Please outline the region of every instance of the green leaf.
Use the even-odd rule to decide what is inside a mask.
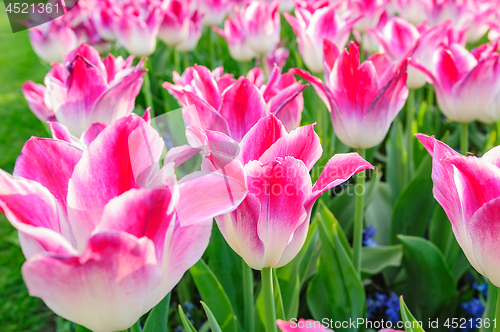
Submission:
[[[362,249],[362,263],[361,270],[363,277],[368,277],[379,273],[388,267],[398,267],[402,264],[403,250],[402,245],[394,245],[390,246],[364,247]]]
[[[495,318],[496,305],[497,301],[498,293],[498,288],[486,279],[485,281],[487,282],[488,286],[488,294],[486,307],[482,317],[485,322],[487,318],[491,321],[490,322],[494,320]],[[493,330],[494,324],[490,324],[490,325],[487,329],[483,324],[479,331],[482,332],[492,332]]]
[[[387,166],[387,182],[390,184],[392,200],[395,203],[399,195],[406,185],[406,176],[405,171],[407,168],[407,154],[405,142],[405,137],[402,124],[399,118],[396,118],[391,127],[389,137],[386,142],[387,160],[386,168]]]
[[[433,185],[431,177],[432,161],[429,155],[422,162],[413,179],[398,198],[395,204],[392,216],[391,225],[391,244],[397,244],[397,234],[411,235],[423,237],[435,205],[435,201],[432,195],[432,187]]]
[[[320,215],[322,220],[325,224],[325,228],[328,232],[329,238],[333,238],[334,234],[334,230],[335,226],[341,227],[339,223],[335,217],[322,201],[318,201],[318,212]],[[341,243],[344,249],[349,256],[350,259],[352,259],[352,250],[346,236],[343,232],[339,232],[338,236]]]
[[[169,309],[170,303],[171,293],[168,293],[150,312],[146,321],[145,326],[143,332],[167,332],[168,320]]]
[[[212,332],[222,332],[220,327],[217,322],[213,314],[207,305],[202,301],[201,302],[201,303],[207,316]]]
[[[83,326],[79,325],[77,325],[76,328],[76,332],[92,332],[92,331],[88,329]]]
[[[190,272],[193,278],[197,288],[200,293],[202,300],[214,310],[213,314],[220,323],[221,328],[226,332],[234,332],[238,331],[238,323],[231,304],[221,284],[213,273],[203,259],[200,259],[194,266],[190,268]]]
[[[285,314],[283,302],[281,294],[280,286],[278,278],[276,273],[276,269],[273,269],[272,274],[273,272],[273,281],[274,299],[276,314],[277,319],[285,320]],[[256,308],[258,315],[258,320],[259,324],[256,327],[256,331],[259,331],[259,326],[264,326],[265,320],[265,316],[264,301],[263,297],[262,288],[261,288],[258,295],[256,303]]]
[[[407,286],[403,293],[406,299],[411,306],[418,317],[423,320],[435,317],[439,314],[441,310],[450,305],[453,301],[456,294],[456,282],[451,272],[446,263],[443,255],[437,246],[431,242],[420,237],[406,236],[401,235],[397,236],[403,245],[403,260],[408,278]]]
[[[390,222],[392,215],[393,207],[390,186],[386,183],[380,183],[377,194],[372,201],[367,207],[365,213],[365,223],[367,226],[371,225],[375,227],[377,231],[375,235],[374,240],[380,245],[390,245]]]
[[[333,231],[332,238],[327,228],[327,224],[320,216],[318,228],[322,245],[322,252],[318,264],[318,271],[319,279],[316,278],[315,283],[319,280],[323,283],[324,291],[322,295],[316,291],[322,291],[322,286],[317,284],[308,290],[308,304],[318,300],[322,303],[326,303],[330,315],[319,317],[314,314],[319,312],[316,307],[310,308],[315,319],[319,320],[324,317],[334,317],[338,320],[344,320],[355,319],[359,317],[364,317],[365,309],[365,294],[363,285],[353,266],[351,259],[347,253],[341,241],[341,228],[336,224],[332,224]],[[316,298],[312,299],[313,291]],[[326,301],[320,297],[326,296]],[[343,331],[350,331],[348,328]]]
[[[405,322],[404,327],[406,332],[425,332],[422,326],[421,322],[416,319],[409,310],[404,301],[403,296],[401,296],[400,299],[400,307],[401,317],[404,324]]]
[[[191,323],[187,318],[183,310],[181,305],[178,305],[179,315],[182,323],[186,331],[187,332],[197,332],[196,330]]]
[[[205,253],[206,262],[223,287],[232,305],[235,314],[240,322],[242,323],[244,314],[243,290],[242,259],[227,243],[216,224],[214,224],[209,245]]]

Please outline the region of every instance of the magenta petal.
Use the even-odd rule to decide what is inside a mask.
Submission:
[[[184,106],[182,110],[183,118],[186,126],[197,126],[205,130],[210,130],[219,131],[225,134],[229,134],[229,129],[226,120],[209,104],[191,92],[184,91],[182,95],[182,102]]]
[[[89,116],[89,120],[91,123],[98,122],[110,124],[120,118],[129,115],[133,111],[135,103],[135,99],[140,91],[143,82],[142,78],[146,71],[147,70],[142,70],[127,76],[121,81],[107,90],[96,100],[91,113]]]
[[[308,202],[307,208],[311,209],[315,201],[321,194],[334,187],[346,181],[355,174],[367,169],[374,169],[373,166],[356,153],[350,153],[346,154],[336,154],[328,161],[316,183],[313,185],[312,194]]]
[[[64,141],[71,144],[72,142],[72,138],[71,134],[65,125],[62,124],[57,122],[48,121],[47,124],[49,127],[53,138],[55,139]]]
[[[500,220],[500,211],[499,207],[500,201],[500,197],[488,202],[478,209],[471,219],[467,228],[467,231],[471,237],[472,254],[476,263],[475,267],[478,271],[489,279],[495,286],[500,285],[500,248],[497,243],[500,239],[500,223],[497,222]]]
[[[153,243],[148,239],[138,239],[123,233],[97,233],[89,240],[89,244],[82,256],[62,259],[54,256],[44,255],[37,256],[25,263],[22,269],[23,277],[27,285],[30,295],[42,298],[47,306],[58,315],[95,331],[116,331],[125,330],[134,324],[142,315],[148,311],[158,302],[157,298],[163,276],[156,262]]]
[[[39,183],[50,191],[57,200],[63,209],[63,213],[66,214],[67,202],[68,184],[76,165],[79,161],[82,155],[82,151],[67,142],[53,139],[35,138],[31,138],[24,146],[19,157],[17,159],[13,175],[25,178]]]
[[[104,231],[114,231],[125,232],[138,238],[147,237],[154,243],[157,262],[162,262],[167,230],[174,226],[173,219],[173,215],[175,202],[169,189],[141,189],[133,189],[113,199],[105,206],[101,221],[95,231],[98,233]]]
[[[266,104],[260,92],[254,84],[244,77],[240,77],[235,84],[225,90],[222,99],[220,110],[221,116],[225,118],[228,124],[231,137],[237,141],[240,142],[245,134],[256,124],[259,119],[267,115],[266,108]]]
[[[98,135],[106,128],[106,124],[95,122],[97,123],[94,123],[82,134],[81,139],[84,145],[88,146],[91,142],[93,142]]]
[[[241,153],[240,158],[244,165],[253,160],[259,160],[263,153],[268,149],[279,139],[288,135],[282,123],[274,116],[271,115],[259,120],[247,133],[243,138],[240,145],[241,147]]]
[[[280,138],[268,149],[263,153],[259,160],[261,163],[265,164],[274,160],[279,157],[283,158],[290,156],[300,160],[304,163],[308,170],[311,170],[315,163],[321,156],[323,151],[321,146],[319,137],[314,130],[315,124],[311,125],[299,127],[291,132],[287,135]]]
[[[59,215],[60,208],[55,198],[45,187],[34,181],[13,177],[5,171],[0,170],[0,211],[4,213],[13,226],[19,230],[20,234],[20,239],[23,252],[28,259],[36,254],[40,252],[49,252],[61,254],[71,254],[75,252],[71,245],[71,234],[68,226],[63,216]]]
[[[274,96],[268,101],[268,105],[269,113],[277,115],[279,111],[300,94],[308,85],[303,85],[299,83],[295,83],[281,90]]]
[[[265,250],[262,267],[276,267],[280,261],[284,251],[294,232],[303,222],[307,222],[308,213],[304,207],[304,203],[311,194],[312,185],[308,170],[303,162],[292,157],[285,157],[263,165],[257,161],[253,161],[245,166],[245,172],[250,193],[254,194],[261,204],[259,219],[257,228],[259,237],[264,244]]]
[[[217,84],[211,73],[209,69],[203,66],[195,65],[195,73],[198,77],[196,88],[209,104],[216,109],[218,109],[220,105],[221,100],[220,93],[218,89]]]
[[[500,168],[500,146],[498,146],[493,148],[484,154],[481,158],[481,159],[489,162]]]
[[[179,181],[180,198],[176,208],[177,215],[180,221],[181,226],[186,226],[212,218],[218,215],[233,211],[241,202],[247,194],[247,190],[242,183],[233,178],[210,172],[196,172],[186,176]]]
[[[311,84],[314,88],[316,92],[321,99],[325,104],[330,112],[337,107],[331,104],[333,100],[331,92],[327,86],[318,78],[312,75],[308,72],[304,70],[297,68],[293,68],[289,71],[303,78]]]
[[[45,91],[45,86],[29,81],[24,83],[22,88],[23,94],[27,101],[30,109],[35,115],[37,118],[43,122],[50,121],[55,121],[55,116],[53,110],[48,107],[45,103],[44,99]]]
[[[249,266],[255,269],[262,269],[265,250],[264,245],[259,237],[257,228],[261,209],[260,203],[254,194],[249,193],[247,196],[235,211],[216,217],[218,227],[226,240],[233,250],[242,257]]]
[[[192,146],[186,145],[181,145],[183,146],[174,147],[168,150],[167,154],[164,160],[164,164],[167,164],[171,162],[174,162],[174,168],[177,167],[192,157],[199,152],[200,152],[200,149],[191,147]]]
[[[105,205],[112,199],[133,188],[138,188],[135,176],[152,165],[152,160],[159,160],[160,155],[153,155],[151,160],[150,154],[153,150],[157,154],[159,149],[149,150],[147,144],[141,140],[136,140],[129,141],[132,132],[137,129],[137,137],[144,139],[141,133],[145,133],[146,137],[153,137],[151,131],[157,134],[143,119],[133,113],[132,115],[120,119],[113,124],[106,127],[88,147],[75,169],[69,184],[68,195],[68,212],[77,240],[79,248],[83,248],[86,240],[99,221]],[[130,161],[134,160],[134,167]]]

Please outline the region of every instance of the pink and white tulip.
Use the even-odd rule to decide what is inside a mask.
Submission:
[[[179,160],[168,151],[163,169],[156,168],[163,149],[163,142],[156,131],[143,119],[133,114],[105,128],[84,152],[60,140],[33,138],[26,143],[16,163],[13,176],[0,169],[0,209],[19,232],[20,243],[27,260],[21,269],[30,295],[42,298],[46,305],[58,315],[95,331],[113,331],[126,330],[161,300],[179,281],[186,270],[199,260],[208,245],[213,216],[232,211],[246,195],[246,188],[236,180],[212,173],[196,172],[177,182],[173,167]],[[232,201],[227,191],[231,189]]]
[[[197,126],[205,130],[219,131],[239,142],[248,131],[261,118],[273,114],[284,122],[288,130],[294,129],[299,125],[303,108],[303,98],[301,93],[306,86],[297,82],[292,74],[281,74],[279,68],[275,67],[267,83],[263,85],[264,77],[263,73],[260,69],[252,78],[252,81],[245,77],[241,77],[230,85],[226,85],[231,78],[227,76],[222,80],[216,81],[207,68],[200,66],[194,66],[193,79],[188,85],[177,86],[165,81],[164,87],[179,100],[183,107],[183,116],[186,126]]]
[[[500,253],[498,244],[500,231],[499,215],[500,207],[500,147],[496,147],[484,154],[482,158],[462,156],[446,145],[432,137],[421,134],[416,134],[433,158],[432,179],[434,184],[433,191],[434,197],[443,208],[452,224],[452,229],[459,244],[472,266],[481,274],[488,278],[496,286],[500,286],[500,266],[499,261]]]
[[[262,56],[267,55],[277,48],[280,38],[281,25],[280,20],[280,15],[278,11],[279,2],[273,2],[272,4],[268,4],[265,2],[256,0],[252,0],[243,8],[239,12],[244,33],[249,46],[257,55]]]
[[[349,18],[345,18],[337,13],[337,6],[329,6],[317,10],[311,14],[308,10],[299,7],[295,9],[295,17],[287,13],[284,14],[285,18],[292,27],[297,36],[297,43],[302,59],[310,71],[317,73],[323,73],[323,41],[327,39],[334,43],[339,49],[343,49],[347,42],[353,26],[359,19],[359,17],[353,19]]]
[[[368,149],[381,143],[388,131],[392,122],[404,105],[408,95],[408,89],[406,85],[407,75],[407,59],[399,63],[392,63],[385,55],[375,54],[370,57],[360,65],[360,57],[358,45],[352,43],[349,50],[345,49],[340,55],[335,45],[325,40],[325,83],[306,71],[299,69],[292,69],[295,73],[310,82],[331,113],[332,122],[336,135],[343,143],[352,148]]]
[[[203,14],[203,25],[210,27],[215,26],[219,26],[227,15],[229,11],[231,5],[231,1],[227,0],[197,0],[197,3],[199,12]]]
[[[268,77],[270,75],[275,65],[281,70],[285,67],[286,62],[290,55],[290,50],[284,47],[279,47],[271,53],[263,58],[265,73]]]
[[[43,60],[48,63],[57,62],[61,62],[67,54],[78,46],[78,37],[72,29],[70,23],[63,16],[38,26],[30,29],[29,36],[32,47],[35,53]]]
[[[314,320],[305,320],[301,318],[300,320],[294,319],[290,321],[285,321],[278,319],[277,324],[279,328],[283,332],[333,332],[333,330],[329,329],[323,325],[319,322]]]
[[[347,8],[346,13],[352,17],[360,17],[362,18],[355,23],[354,28],[359,34],[364,34],[367,28],[372,27],[376,27],[381,19],[386,15],[385,6],[388,0],[351,0],[347,2]]]
[[[234,178],[245,184],[248,189],[247,196],[235,211],[216,217],[217,224],[228,244],[252,268],[258,270],[269,267],[274,268],[284,266],[293,259],[302,247],[307,235],[313,205],[321,194],[341,183],[360,171],[373,167],[356,153],[335,155],[327,163],[317,182],[313,186],[309,173],[322,153],[319,137],[314,131],[315,124],[298,128],[288,133],[276,116],[270,115],[259,120],[244,136],[239,145],[233,140],[222,133],[209,131],[204,132],[209,149],[202,163],[202,170],[217,172]],[[195,126],[187,129],[196,132],[200,128]]]
[[[422,23],[427,20],[430,14],[432,6],[432,0],[392,0],[390,4],[392,10],[398,14],[402,18],[412,24],[417,25]]]
[[[120,18],[121,12],[121,8],[115,1],[109,0],[103,0],[105,1],[100,1],[95,4],[97,6],[92,12],[92,17],[96,28],[99,33],[105,40],[110,41],[116,41],[117,37],[118,23]]]
[[[122,13],[119,19],[117,32],[118,36],[118,43],[122,45],[129,53],[138,56],[149,56],[155,51],[156,45],[156,41],[163,18],[163,12],[159,0],[145,0],[143,1],[133,0],[122,6]]]
[[[367,32],[377,39],[379,43],[381,52],[385,54],[393,61],[399,62],[409,57],[415,62],[419,62],[425,66],[431,65],[433,51],[437,49],[443,41],[449,25],[449,21],[427,30],[425,25],[417,27],[398,17],[391,18],[380,32],[378,29],[367,28]],[[410,62],[408,70],[408,75],[407,84],[410,89],[417,89],[426,84],[426,76],[419,70],[413,67]]]
[[[146,71],[142,69],[142,61],[135,67],[131,66],[134,57],[130,57],[126,60],[120,57],[116,58],[111,54],[102,61],[97,51],[86,44],[82,45],[68,55],[63,63],[54,63],[52,68],[44,79],[45,86],[30,82],[24,83],[23,92],[33,113],[42,121],[54,121],[54,117],[66,126],[73,135],[79,137],[89,126],[95,122],[110,124],[119,118],[130,114],[134,110],[135,98],[139,93],[142,83],[142,77]]]
[[[427,68],[420,64],[412,61],[412,65],[421,70],[427,75],[429,80],[435,87],[437,101],[441,111],[449,118],[460,123],[467,123],[481,118],[485,122],[490,123],[499,119],[487,119],[487,115],[495,101],[500,92],[500,68],[499,55],[493,47],[485,45],[469,52],[462,46],[458,44],[452,44],[448,46],[442,45],[434,52],[431,67]]]
[[[191,7],[190,1],[174,0],[170,0],[165,10],[162,23],[161,24],[159,32],[159,37],[166,45],[175,46],[186,40],[188,38],[190,26],[190,15]]]
[[[235,17],[228,18],[224,23],[224,28],[223,30],[217,27],[213,27],[214,31],[218,33],[222,37],[226,40],[228,47],[229,52],[232,58],[238,61],[247,62],[258,56],[253,50],[250,45],[242,23],[242,17],[237,10]]]

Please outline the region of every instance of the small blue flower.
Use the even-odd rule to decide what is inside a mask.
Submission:
[[[470,315],[474,318],[478,318],[482,317],[483,311],[484,313],[485,308],[481,301],[476,298],[471,299],[473,300],[466,302],[461,303],[461,307],[464,311],[466,313]]]
[[[390,296],[385,294],[376,292],[373,296],[369,296],[367,299],[367,310],[368,318],[371,320],[383,318],[392,322],[396,324],[399,320],[399,314],[400,310],[399,303],[399,298],[395,293],[391,293]]]
[[[484,284],[479,284],[476,282],[473,283],[473,288],[482,294],[485,299],[487,298],[488,291],[488,287],[487,285],[483,283]]]
[[[371,225],[364,229],[363,234],[363,238],[362,245],[370,247],[377,246],[378,244],[375,240],[371,239],[376,235],[376,228],[372,225]]]
[[[390,297],[386,302],[386,304],[387,308],[385,312],[389,321],[393,323],[397,323],[399,320],[400,305],[398,296],[393,292],[392,291]]]

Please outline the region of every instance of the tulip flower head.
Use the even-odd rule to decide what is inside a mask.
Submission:
[[[239,142],[252,126],[261,118],[273,114],[283,121],[288,130],[292,130],[299,125],[303,108],[303,98],[301,93],[306,86],[296,81],[292,74],[281,74],[279,68],[275,67],[266,85],[254,84],[263,81],[264,76],[261,70],[257,74],[258,80],[254,75],[252,81],[242,76],[236,81],[231,77],[226,76],[218,80],[213,77],[208,69],[202,66],[194,66],[193,79],[188,85],[174,85],[166,81],[163,86],[180,101],[183,106],[183,116],[186,126],[196,125],[203,129],[222,132]],[[226,84],[233,80],[229,86]],[[187,73],[186,78],[191,74]]]
[[[452,229],[459,244],[472,266],[481,274],[488,278],[496,286],[500,286],[500,274],[498,260],[500,254],[498,245],[500,230],[499,216],[500,206],[500,147],[496,147],[484,154],[482,158],[462,156],[445,144],[432,137],[421,134],[415,134],[433,158],[432,175],[434,197],[443,208],[452,225]]]
[[[377,39],[382,53],[386,54],[392,61],[402,61],[410,56],[413,61],[428,65],[432,62],[432,58],[433,50],[437,49],[443,41],[448,30],[450,21],[448,21],[429,29],[424,25],[417,27],[398,17],[395,17],[387,22],[382,31],[376,29],[368,28],[367,32]],[[417,89],[426,84],[426,76],[419,70],[413,67],[410,62],[408,70],[408,87],[411,89]]]
[[[335,45],[325,40],[325,83],[303,70],[293,68],[293,72],[310,82],[326,105],[330,112],[334,129],[337,136],[343,143],[352,148],[368,149],[381,143],[388,131],[392,122],[402,108],[408,95],[408,89],[406,85],[407,75],[407,60],[397,63],[392,63],[385,55],[377,54],[373,55],[360,65],[359,50],[358,46],[352,42],[349,50],[345,49],[340,55]]]
[[[118,42],[131,54],[138,56],[149,56],[155,51],[156,45],[156,41],[163,18],[163,14],[159,0],[146,0],[142,1],[136,0],[131,0],[123,5],[117,31],[118,37]]]
[[[106,127],[84,152],[60,140],[33,138],[26,143],[16,164],[13,176],[0,170],[0,209],[19,232],[20,243],[27,260],[21,269],[30,295],[42,298],[47,306],[58,315],[95,331],[113,331],[126,330],[170,292],[186,270],[199,260],[208,244],[213,216],[233,210],[246,194],[246,188],[238,182],[214,173],[196,172],[177,182],[174,171],[177,160],[169,151],[160,170],[159,163],[163,148],[163,141],[158,134],[144,119],[132,114]]]
[[[243,22],[242,21],[243,17],[240,13],[240,9],[236,8],[234,17],[228,18],[224,23],[224,30],[217,27],[213,27],[214,31],[226,40],[228,47],[229,52],[231,56],[235,60],[244,62],[249,61],[256,57],[257,57],[257,53],[253,50],[249,42],[243,26]]]
[[[198,9],[203,15],[203,24],[208,27],[217,26],[221,24],[228,13],[231,5],[231,1],[225,0],[198,0]]]
[[[239,145],[229,137],[219,132],[203,131],[195,125],[187,128],[200,139],[204,136],[210,149],[206,153],[202,166],[202,170],[217,172],[239,180],[248,188],[247,196],[237,209],[232,212],[216,217],[217,224],[227,242],[236,253],[241,256],[250,267],[257,270],[284,266],[294,258],[303,245],[307,235],[313,204],[322,193],[347,180],[351,176],[363,170],[373,167],[356,153],[335,155],[327,163],[314,187],[308,174],[322,153],[319,137],[314,131],[315,124],[298,128],[288,133],[278,119],[272,114],[259,120],[244,136]]]
[[[431,10],[432,4],[432,0],[392,0],[391,5],[393,9],[400,17],[414,25],[422,24],[429,17]]]
[[[279,2],[274,2],[271,4],[262,1],[252,0],[245,7],[240,10],[241,24],[249,46],[258,56],[264,56],[270,53],[277,48],[280,38],[281,25],[280,20],[280,15],[278,11]]]
[[[142,84],[142,77],[146,71],[142,70],[142,60],[135,68],[131,65],[133,60],[132,56],[125,60],[121,57],[116,58],[111,54],[102,61],[99,54],[94,48],[82,43],[78,48],[68,54],[63,63],[54,63],[52,68],[44,79],[45,86],[31,82],[24,83],[23,92],[33,113],[42,121],[54,121],[54,118],[65,125],[73,135],[78,137],[94,122],[110,124],[119,118],[128,115],[133,111],[135,99],[139,92]]]
[[[496,46],[484,45],[470,52],[458,44],[454,43],[450,45],[442,45],[434,52],[431,67],[427,68],[419,63],[411,61],[412,65],[426,74],[429,80],[434,86],[439,107],[446,116],[454,121],[466,123],[479,119],[488,123],[498,120],[500,115],[496,110],[497,106],[495,102],[500,92],[500,70],[499,55],[496,51]]]
[[[297,36],[297,42],[300,54],[305,64],[312,72],[319,73],[323,72],[323,41],[327,39],[334,43],[339,49],[343,49],[347,42],[353,26],[358,21],[360,17],[352,18],[345,18],[337,13],[338,5],[325,7],[317,10],[312,14],[307,10],[299,7],[295,9],[295,17],[289,14],[285,13],[285,17],[294,30]]]
[[[48,63],[57,62],[61,62],[68,53],[78,46],[78,37],[72,29],[71,23],[62,16],[53,20],[36,27],[30,29],[29,34],[30,41],[34,51],[41,59]]]

